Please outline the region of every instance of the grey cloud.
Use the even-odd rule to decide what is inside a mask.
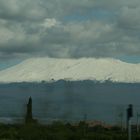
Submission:
[[[121,13],[119,19],[119,25],[123,27],[122,28],[134,29],[138,30],[136,29],[140,29],[140,19],[139,15],[140,11],[140,4],[139,7],[131,8],[127,7],[123,7],[121,10]]]
[[[5,0],[1,0],[0,3],[0,17],[4,19],[11,20],[18,20],[16,21],[20,20],[22,21],[26,19],[27,20],[38,20],[44,18],[46,16],[46,12],[44,8],[41,5],[38,0],[23,0],[25,1],[19,0],[11,0],[7,1]]]
[[[140,51],[139,47],[140,43],[139,39],[140,35],[139,29],[140,21],[139,15],[140,9],[140,4],[139,0],[104,0],[106,1],[98,0],[73,0],[69,1],[63,0],[23,0],[9,0],[9,2],[5,0],[1,0],[0,3],[0,58],[23,57],[41,56],[62,57],[113,57],[127,55],[139,55]],[[97,10],[102,12],[106,11],[112,14],[100,15],[96,12],[91,19],[92,13],[93,8],[95,13]],[[69,16],[76,15],[81,16],[80,21],[75,18],[69,19]],[[88,17],[88,13],[91,13],[90,17]],[[85,20],[82,16],[87,16]],[[65,17],[70,20],[64,20]]]

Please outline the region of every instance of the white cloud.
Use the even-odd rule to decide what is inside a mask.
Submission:
[[[48,28],[50,28],[56,26],[60,24],[60,22],[59,22],[54,18],[46,18],[42,24],[40,25],[47,29]]]

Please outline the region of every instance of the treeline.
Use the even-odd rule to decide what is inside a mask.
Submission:
[[[92,127],[90,127],[83,121],[76,125],[73,125],[69,123],[65,123],[57,121],[58,122],[53,122],[52,124],[48,125],[43,125],[35,123],[31,124],[12,124],[14,125],[8,124],[0,124],[0,140],[127,140],[127,133],[126,131],[122,131],[121,128],[120,128],[116,126],[109,128],[104,128],[104,127],[99,125]],[[140,140],[140,134],[136,133],[134,133],[133,136],[133,140]]]

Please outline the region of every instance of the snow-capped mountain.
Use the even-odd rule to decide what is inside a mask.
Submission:
[[[19,64],[16,65],[1,71],[0,72],[0,82],[22,82],[24,81],[29,82],[38,81],[36,82],[43,81],[61,80],[60,79],[75,81],[78,80],[94,80],[101,81],[110,80],[114,82],[123,82],[127,83],[140,82],[140,64],[134,64],[123,62],[119,60],[108,58],[99,58],[101,59],[91,58],[71,59],[66,59],[46,58],[32,58],[24,61]]]

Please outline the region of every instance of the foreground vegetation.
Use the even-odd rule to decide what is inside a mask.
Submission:
[[[70,123],[65,124],[61,122],[55,122],[50,125],[30,124],[23,124],[25,125],[17,124],[12,125],[8,124],[0,124],[0,140],[127,140],[127,134],[124,130],[123,133],[120,128],[115,126],[108,129],[109,128],[104,128],[101,126],[88,127],[88,126],[85,122],[81,122],[77,125],[73,125],[69,124]],[[133,133],[133,140],[140,140],[140,134]]]

